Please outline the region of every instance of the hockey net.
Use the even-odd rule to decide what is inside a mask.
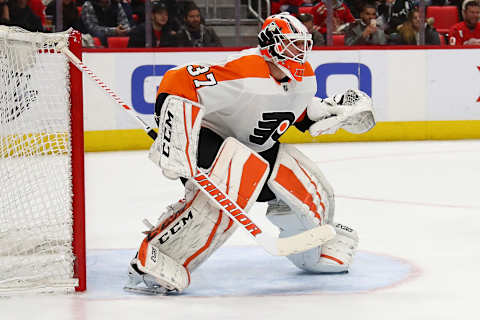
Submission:
[[[82,50],[78,32],[71,32],[51,34],[31,33],[18,28],[0,26],[0,296],[26,292],[47,292],[85,290],[84,203],[83,180],[83,122],[81,73],[68,63],[66,57],[56,51],[55,46],[62,42],[69,45],[71,51],[77,54]]]

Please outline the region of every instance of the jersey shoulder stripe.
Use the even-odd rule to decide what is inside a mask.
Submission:
[[[191,76],[189,74],[186,66],[183,67],[175,68],[167,71],[164,76],[161,82],[157,92],[157,96],[161,93],[166,93],[183,97],[192,101],[198,102],[198,98],[195,86]]]
[[[224,61],[216,64],[210,63],[199,63],[181,66],[177,67],[166,72],[160,85],[157,94],[166,93],[183,97],[199,103],[198,90],[200,89],[217,85],[218,83],[239,80],[249,78],[270,78],[270,71],[267,63],[255,48],[243,51],[235,55],[228,58]],[[304,76],[307,77],[314,76],[314,72],[310,64],[306,61],[305,65]],[[242,86],[239,82],[234,87],[240,91]]]
[[[264,59],[260,56],[256,55],[244,55],[235,59],[229,60],[225,64],[221,65],[216,65],[212,66],[212,71],[213,71],[218,82],[225,81],[241,79],[246,78],[269,78],[270,76],[268,66]]]
[[[245,52],[239,54],[228,58],[224,61],[216,64],[208,63],[198,63],[181,66],[171,69],[165,73],[158,90],[157,95],[163,92],[170,94],[181,96],[193,101],[198,102],[198,95],[197,90],[203,87],[212,86],[224,81],[236,80],[248,78],[270,78],[268,66],[264,59],[258,55]]]

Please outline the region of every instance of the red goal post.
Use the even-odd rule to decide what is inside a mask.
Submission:
[[[78,278],[78,286],[74,289],[77,291],[86,291],[86,250],[85,227],[85,203],[84,180],[84,137],[83,114],[83,95],[82,72],[75,67],[70,61],[69,63],[70,87],[71,115],[72,152],[71,156],[72,160],[72,180],[73,196],[72,200],[73,212],[73,252],[76,258],[76,262],[74,265],[74,276]],[[75,30],[69,39],[69,49],[81,60],[82,58],[82,47],[81,34]]]
[[[55,49],[59,42],[68,43],[69,49],[81,60],[81,33],[74,31],[53,34],[31,33],[19,28],[0,26],[0,296],[28,292],[55,292],[84,291],[86,286],[84,168],[83,107],[82,73],[70,63],[66,57]]]

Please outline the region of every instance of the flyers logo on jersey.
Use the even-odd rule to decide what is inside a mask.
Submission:
[[[258,128],[254,128],[253,135],[249,135],[249,141],[259,145],[263,145],[270,137],[276,142],[282,134],[288,129],[295,119],[295,115],[291,112],[274,112],[270,113],[262,113],[262,120],[258,122]]]

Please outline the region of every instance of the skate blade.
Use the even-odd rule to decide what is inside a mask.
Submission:
[[[157,295],[167,295],[168,291],[168,290],[162,287],[150,287],[131,286],[127,284],[123,287],[124,291],[131,293],[146,295],[152,295],[150,296]]]

